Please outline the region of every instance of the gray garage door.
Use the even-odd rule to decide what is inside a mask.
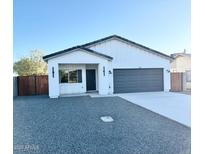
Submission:
[[[114,93],[118,93],[135,92],[140,92],[159,91],[163,91],[163,69],[161,68],[148,68],[144,69],[114,69]]]

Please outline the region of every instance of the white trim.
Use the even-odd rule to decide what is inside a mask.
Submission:
[[[76,49],[70,50],[66,52],[52,56],[52,57],[45,58],[44,61],[48,61],[48,60],[56,58],[64,55],[79,51],[83,51],[91,55],[92,55],[105,59],[109,61],[111,61],[113,60],[102,55],[100,55],[96,53],[92,53],[87,51],[87,50],[79,48]]]

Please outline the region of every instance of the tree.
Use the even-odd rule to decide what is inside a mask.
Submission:
[[[42,57],[44,56],[43,52],[36,50],[31,51],[31,52],[29,57],[24,57],[19,60],[20,61],[15,62],[13,68],[14,72],[18,74],[20,76],[37,75],[47,75],[47,63],[45,62],[44,61]]]

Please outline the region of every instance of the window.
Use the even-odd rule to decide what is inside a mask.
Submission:
[[[74,71],[70,71],[69,74],[68,82],[71,83],[77,83],[77,71],[76,70]]]
[[[78,83],[82,83],[82,70],[77,70],[77,81]]]
[[[81,83],[82,81],[82,70],[74,70],[70,71],[67,69],[63,69],[59,70],[59,77],[60,81],[58,82],[63,83]]]
[[[186,71],[186,82],[191,82],[191,71]]]
[[[59,79],[60,81],[58,82],[63,83],[68,83],[68,70],[62,69],[63,70],[59,70]]]

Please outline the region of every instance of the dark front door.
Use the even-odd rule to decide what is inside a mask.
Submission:
[[[96,79],[95,70],[93,69],[89,70],[86,70],[86,87],[87,91],[94,90],[96,90]]]

